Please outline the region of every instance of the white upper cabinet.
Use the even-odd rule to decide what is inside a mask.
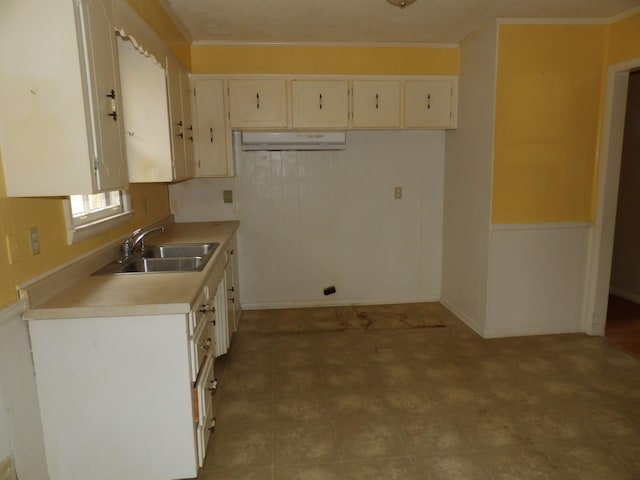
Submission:
[[[291,84],[293,128],[346,128],[348,124],[348,80],[293,80]]]
[[[0,19],[0,124],[0,142],[8,196],[62,196],[72,194],[86,194],[125,187],[128,180],[123,134],[122,109],[112,5],[110,0],[89,0],[58,2],[45,2],[33,0],[2,0]]]
[[[286,81],[282,79],[235,79],[228,82],[230,117],[230,126],[241,128],[245,127],[250,128],[272,127],[281,128],[287,128],[287,94]]]
[[[398,80],[355,80],[352,87],[353,95],[353,110],[352,125],[356,128],[396,128],[400,127],[401,113],[401,103],[400,98],[401,82]]]
[[[456,121],[455,111],[456,85],[453,79],[445,78],[445,79],[411,80],[405,81],[405,127],[410,128],[454,128]]]
[[[123,111],[129,178],[131,182],[168,182],[173,180],[173,167],[168,106],[167,101],[167,85],[165,69],[150,56],[146,56],[133,46],[131,41],[117,38],[123,101]]]
[[[191,104],[190,91],[187,72],[176,59],[170,56],[167,59],[169,102],[169,107],[172,136],[173,164],[174,173],[173,180],[182,180],[193,177],[194,172],[193,153],[193,145],[194,137],[191,116]]]
[[[230,136],[230,132],[225,125],[224,90],[223,80],[218,79],[199,79],[194,81],[195,129],[195,166],[196,170],[195,177],[229,177],[235,175]]]

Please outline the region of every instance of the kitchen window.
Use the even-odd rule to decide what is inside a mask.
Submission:
[[[91,195],[71,195],[65,202],[65,211],[67,226],[68,243],[72,244],[108,230],[127,221],[133,212],[130,207],[129,194],[124,190],[115,190]]]

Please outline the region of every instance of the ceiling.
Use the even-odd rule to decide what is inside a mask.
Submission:
[[[494,18],[568,19],[591,19],[604,20],[640,6],[640,0],[421,0],[403,9],[390,5],[384,0],[164,0],[188,33],[194,43],[316,43],[320,42],[351,43],[421,43],[456,44]]]

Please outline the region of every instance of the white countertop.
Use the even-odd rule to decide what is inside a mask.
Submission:
[[[180,223],[173,224],[163,233],[155,233],[146,240],[150,244],[215,242],[220,244],[203,270],[198,272],[185,272],[97,275],[83,275],[75,280],[70,286],[39,304],[31,306],[23,315],[24,320],[42,320],[72,318],[85,318],[119,316],[169,314],[187,314],[192,310],[207,280],[213,275],[223,271],[225,260],[224,250],[239,226],[238,221],[224,222]]]

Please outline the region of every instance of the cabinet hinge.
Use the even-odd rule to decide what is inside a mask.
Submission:
[[[99,164],[98,159],[95,155],[93,158],[93,168],[96,173],[99,171]]]

